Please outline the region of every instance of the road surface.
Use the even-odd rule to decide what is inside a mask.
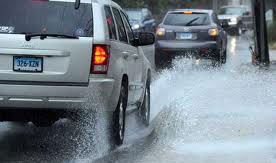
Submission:
[[[204,63],[198,64],[193,61],[183,59],[176,61],[173,69],[163,71],[155,75],[155,79],[151,87],[152,91],[152,125],[148,128],[143,128],[136,113],[129,113],[127,120],[126,143],[119,148],[113,146],[110,140],[110,125],[108,120],[111,116],[104,113],[90,113],[87,120],[74,124],[61,119],[53,128],[42,129],[36,128],[32,124],[23,125],[11,123],[1,123],[0,128],[0,163],[9,163],[80,163],[87,162],[106,163],[110,162],[121,163],[200,163],[204,162],[221,163],[271,163],[276,162],[276,131],[276,77],[275,73],[268,70],[259,70],[250,65],[251,57],[248,48],[250,42],[243,37],[230,37],[228,49],[228,63],[221,68],[215,68]],[[148,56],[152,62],[153,57]]]

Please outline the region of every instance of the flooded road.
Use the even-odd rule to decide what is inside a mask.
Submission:
[[[110,116],[103,113],[93,113],[83,122],[76,124],[68,123],[64,119],[51,128],[39,129],[30,124],[20,124],[2,123],[0,127],[0,162],[6,163],[45,163],[81,163],[85,162],[108,163],[181,163],[203,163],[207,162],[218,163],[271,163],[276,162],[276,92],[276,73],[268,70],[258,70],[250,64],[251,56],[248,49],[249,43],[245,38],[230,37],[228,41],[228,63],[220,68],[200,64],[196,65],[193,61],[182,59],[175,61],[173,69],[165,70],[157,74],[151,88],[152,92],[151,114],[152,122],[149,129],[141,127],[135,113],[129,114],[127,121],[126,142],[121,148],[114,147],[110,141]]]
[[[190,60],[182,60],[176,61],[174,68],[170,70],[167,70],[158,75],[157,79],[152,86],[152,104],[153,116],[157,115],[156,122],[156,126],[153,132],[150,136],[129,148],[114,153],[104,158],[99,160],[99,162],[110,162],[123,163],[127,162],[144,163],[183,163],[187,162],[192,163],[201,163],[205,162],[220,163],[262,163],[266,162],[269,163],[276,162],[276,134],[275,130],[276,120],[276,73],[274,72],[259,70],[250,65],[251,60],[251,56],[248,49],[249,43],[245,38],[233,38],[229,38],[228,55],[228,61],[226,65],[221,68],[215,69],[207,66],[195,65]]]

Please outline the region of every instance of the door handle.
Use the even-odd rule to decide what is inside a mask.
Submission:
[[[134,54],[133,56],[135,60],[139,59],[139,55],[138,54]]]

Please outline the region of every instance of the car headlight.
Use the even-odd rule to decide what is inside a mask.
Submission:
[[[208,32],[210,36],[215,37],[219,35],[219,30],[215,28],[213,29],[209,29],[209,31]]]
[[[157,28],[156,33],[157,36],[164,36],[166,32],[166,29],[164,28]]]
[[[132,29],[135,30],[140,28],[140,25],[138,24],[136,24],[132,26]]]

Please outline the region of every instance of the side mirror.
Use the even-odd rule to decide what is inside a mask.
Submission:
[[[155,35],[153,33],[147,32],[141,32],[137,33],[137,34],[134,42],[135,46],[144,46],[151,45],[155,43]]]

